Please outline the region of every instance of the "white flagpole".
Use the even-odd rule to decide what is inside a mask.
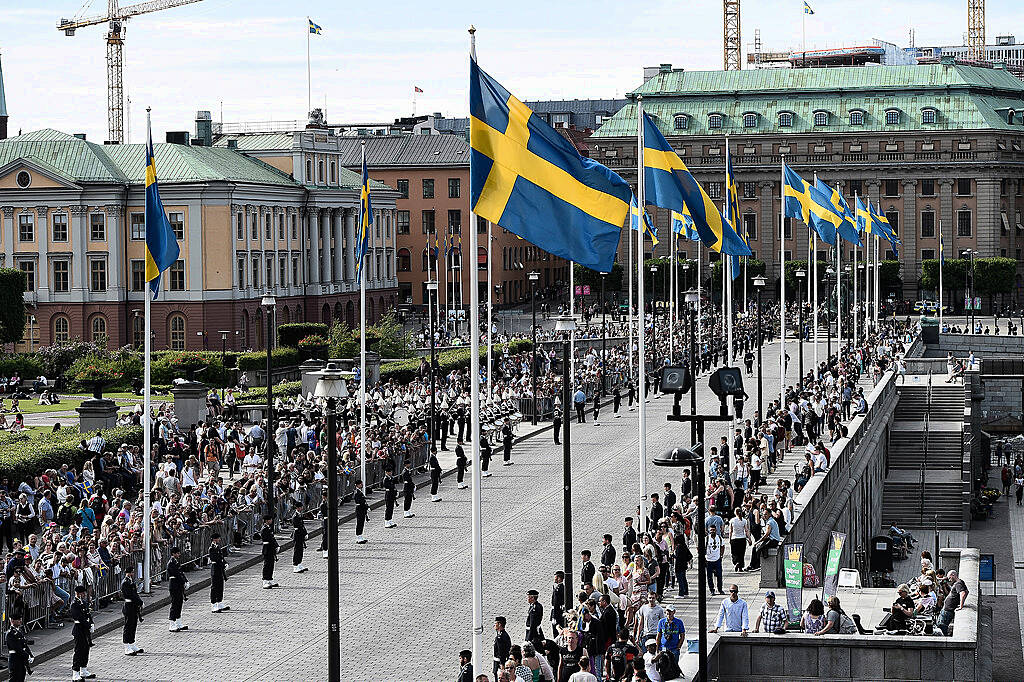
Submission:
[[[857,246],[853,246],[853,262],[852,266],[853,286],[853,299],[852,303],[853,313],[853,341],[855,348],[859,343],[858,325],[859,314],[858,311],[858,294],[857,265],[858,261]],[[837,244],[840,238],[837,235]]]
[[[699,359],[703,351],[702,344],[703,340],[702,303],[702,243],[698,236],[696,249],[697,269],[697,300],[696,304],[697,326],[697,356],[695,359],[695,367],[691,368],[691,372],[695,380],[699,373],[700,362]]]
[[[487,368],[486,372],[487,380],[487,397],[489,401],[492,396],[492,379],[491,375],[493,367],[492,300],[493,296],[492,275],[491,261],[493,234],[492,233],[492,224],[489,220],[487,223],[487,294]],[[467,316],[471,320],[473,316]],[[473,301],[471,292],[471,303]]]
[[[470,366],[472,456],[471,515],[472,559],[472,644],[473,660],[476,666],[482,666],[483,657],[483,617],[482,540],[481,487],[482,483],[480,463],[480,384],[479,361],[479,326],[475,316],[479,302],[478,287],[473,287],[470,296],[471,307],[473,311],[470,337],[471,341]],[[475,254],[478,249],[478,237],[476,229],[470,229],[470,251]],[[476,60],[475,41],[475,27],[469,27],[471,59]],[[470,225],[475,223],[474,213],[470,210]]]
[[[632,381],[636,381],[636,375],[634,345],[633,293],[633,281],[634,277],[633,258],[633,248],[634,244],[631,231],[632,227],[632,215],[630,215],[627,231],[628,259],[628,265],[625,274],[628,285],[628,294],[626,319],[628,327],[628,339],[629,375]],[[573,292],[572,285],[570,282],[570,299]],[[636,389],[640,390],[638,384]]]
[[[669,238],[671,239],[670,252],[670,256],[671,260],[669,268],[670,293],[666,303],[669,313],[669,335],[670,339],[669,352],[669,364],[674,363],[674,327],[675,307],[674,302],[676,286],[675,273],[677,234],[672,231],[671,218],[670,214],[670,221]]]
[[[811,244],[812,250],[810,256],[810,276],[812,277],[813,297],[813,326],[814,330],[813,341],[813,353],[815,369],[814,374],[816,378],[819,377],[819,368],[818,341],[819,332],[818,315],[818,282],[816,252],[816,233],[811,229]]]
[[[726,300],[727,339],[728,349],[726,355],[726,361],[729,366],[733,363],[734,348],[733,343],[733,295],[732,276],[734,264],[733,263],[733,256],[727,256],[728,274],[725,280]]]
[[[639,457],[639,522],[642,532],[647,532],[646,495],[646,404],[644,392],[646,349],[644,303],[644,223],[645,199],[643,115],[642,96],[638,96],[638,191],[637,202],[639,211],[637,237],[637,306],[639,321],[638,331],[639,345],[638,371]]]
[[[143,540],[144,544],[143,575],[144,591],[150,594],[152,590],[151,573],[151,454],[152,447],[151,436],[152,431],[151,414],[151,303],[152,294],[148,285],[144,289],[144,414],[142,422],[144,432],[143,437],[144,465],[144,501]],[[147,145],[152,141],[150,108],[147,107]]]
[[[943,266],[944,254],[942,232],[942,225],[940,219],[939,224],[940,243],[939,256],[939,273],[938,306],[939,329],[940,333],[942,332],[943,317]]]
[[[307,16],[307,28],[306,32],[307,38],[307,117],[311,109],[311,69],[310,46],[310,38],[311,32],[310,30],[311,18]]]
[[[357,228],[357,232],[360,236],[360,240],[356,248],[360,258],[359,268],[360,280],[360,452],[359,456],[361,480],[366,481],[366,455],[367,451],[365,436],[366,414],[366,386],[367,382],[366,367],[366,290],[365,255],[362,241],[361,226],[363,220],[368,220],[371,216],[363,216],[361,211],[366,210],[363,206],[360,212],[360,224]],[[365,141],[361,141],[361,147],[362,165],[365,165]],[[364,237],[369,239],[369,233]]]
[[[837,308],[837,357],[840,356],[842,345],[842,327],[841,288],[841,278],[842,274],[841,265],[841,246],[838,239],[835,247],[836,255],[836,286]]]
[[[786,322],[785,317],[786,313],[785,306],[786,299],[785,290],[785,198],[784,190],[785,184],[785,158],[783,155],[782,162],[780,193],[780,268],[780,400],[780,409],[785,409],[786,374],[785,347]]]

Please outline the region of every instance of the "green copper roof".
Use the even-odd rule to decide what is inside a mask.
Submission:
[[[674,71],[657,74],[630,95],[632,102],[601,126],[594,138],[622,137],[636,135],[636,94],[642,94],[644,107],[666,135],[683,136],[724,134],[815,133],[983,129],[1024,131],[1023,125],[1007,123],[1007,109],[1024,110],[1024,83],[1002,69],[938,65],[875,67],[848,67],[700,72]],[[779,113],[790,112],[793,118],[791,127],[779,126]],[[923,110],[930,108],[936,110],[935,123],[923,123]],[[863,111],[863,125],[851,125],[850,112]],[[722,115],[722,128],[709,128],[710,114]],[[826,125],[815,125],[814,112],[828,112]],[[675,128],[675,116],[682,114],[688,118],[686,129]],[[755,127],[743,126],[745,113],[757,114]],[[899,110],[898,123],[887,123],[886,111]]]
[[[227,148],[229,139],[234,139],[238,149],[244,151],[256,150],[260,151],[267,150],[285,150],[294,148],[294,133],[261,133],[257,134],[231,135],[221,135],[214,140],[212,147]]]

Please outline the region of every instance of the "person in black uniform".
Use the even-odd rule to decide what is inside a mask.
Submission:
[[[388,463],[385,468],[385,473],[382,482],[382,486],[385,492],[385,513],[384,528],[392,528],[398,525],[393,520],[393,516],[397,498],[396,483],[396,478],[394,474],[393,464]]]
[[[481,470],[482,472],[481,477],[488,477],[492,475],[488,470],[490,460],[492,455],[492,451],[490,443],[487,437],[482,435],[481,437],[480,450]]]
[[[368,541],[363,537],[363,532],[365,521],[368,520],[368,505],[363,490],[363,483],[360,479],[355,482],[355,490],[353,495],[353,499],[355,504],[356,520],[356,544],[364,544]]]
[[[224,583],[227,579],[227,570],[226,555],[219,532],[211,535],[211,543],[208,553],[210,562],[211,580],[210,600],[212,613],[218,613],[231,608],[223,602]]]
[[[428,460],[430,474],[431,486],[431,498],[433,502],[438,502],[443,500],[438,493],[442,473],[441,466],[437,458],[436,453],[431,452]],[[461,448],[461,445],[456,445],[457,449]]]
[[[543,608],[538,601],[538,592],[535,590],[528,590],[527,595],[528,607],[526,620],[527,632],[525,640],[534,643],[543,642],[544,638],[542,628],[543,612]]]
[[[511,639],[505,629],[506,625],[506,618],[503,616],[496,616],[494,627],[496,633],[493,648],[493,671],[494,679],[498,680],[498,672],[508,658],[512,646]]]
[[[627,388],[628,406],[631,412],[636,398],[636,389],[635,384],[631,378],[627,382]]]
[[[34,659],[29,648],[22,624],[22,614],[14,611],[10,616],[10,629],[7,634],[5,641],[8,652],[9,681],[14,682],[25,682],[27,674],[31,674],[31,664]]]
[[[552,630],[557,634],[562,626],[565,601],[565,593],[564,570],[555,570],[552,588],[550,621],[552,625]]]
[[[72,633],[74,640],[74,652],[72,664],[72,680],[80,680],[96,678],[95,674],[89,672],[87,668],[89,657],[89,650],[93,643],[92,638],[93,620],[89,608],[86,594],[87,588],[83,585],[76,585],[75,590],[75,598],[72,602],[70,608],[71,616],[74,623]]]
[[[462,444],[458,442],[455,449],[456,455],[457,483],[457,489],[464,489],[469,486],[464,482],[465,474],[468,463],[468,459]]]
[[[618,385],[613,387],[612,395],[613,399],[613,414],[615,414],[616,418],[621,418],[618,414],[619,408],[620,410],[622,396]]]
[[[188,630],[188,626],[181,624],[181,614],[184,601],[186,597],[185,593],[189,584],[179,564],[180,552],[180,547],[172,547],[170,559],[167,566],[169,593],[170,591],[169,632],[178,632]]]
[[[260,532],[262,544],[263,572],[262,570],[263,589],[269,589],[279,586],[277,581],[274,580],[274,563],[276,562],[279,546],[273,531],[272,524],[272,516],[267,513],[264,517],[264,524]]]
[[[124,620],[122,637],[124,648],[124,655],[133,656],[144,652],[142,648],[135,646],[136,632],[138,623],[142,622],[142,612],[143,604],[132,576],[130,573],[126,573],[121,585],[121,595],[124,602],[122,609]]]
[[[503,456],[503,466],[509,466],[513,464],[511,457],[513,436],[512,429],[510,422],[506,418],[504,425],[502,426]]]
[[[603,545],[601,557],[601,565],[610,568],[615,564],[616,556],[616,550],[613,544],[613,538],[611,534],[604,534],[602,541]]]
[[[474,682],[473,677],[472,654],[472,650],[462,650],[459,654],[460,671],[456,682]]]
[[[302,563],[303,555],[306,544],[306,540],[308,532],[304,524],[304,504],[300,501],[295,501],[295,510],[291,520],[293,528],[292,538],[294,542],[293,545],[293,573],[302,573],[308,570]]]
[[[622,539],[622,547],[624,548],[624,552],[631,550],[633,544],[637,542],[637,533],[633,525],[633,517],[626,517],[624,520],[624,527]]]
[[[562,425],[563,423],[560,411],[556,409],[553,415],[553,427],[552,431],[553,435],[553,441],[555,445],[561,445],[560,438],[562,430]]]
[[[405,461],[403,470],[400,478],[403,484],[402,495],[403,493],[403,502],[404,518],[411,518],[415,516],[411,509],[414,497],[415,485],[413,478],[412,460],[408,458]]]
[[[461,404],[456,408],[455,415],[458,430],[457,435],[457,444],[462,444],[464,441],[464,435],[466,435],[466,430],[467,422],[465,409]]]
[[[445,413],[437,415],[440,422],[440,443],[442,451],[448,451],[447,444],[447,439],[449,435],[450,427],[450,423],[448,415]]]

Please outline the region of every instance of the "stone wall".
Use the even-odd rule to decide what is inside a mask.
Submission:
[[[967,356],[972,350],[979,357],[997,358],[1011,356],[1024,356],[1024,336],[1005,336],[958,334],[944,334],[939,335],[938,348],[944,355],[951,351],[959,357]],[[933,346],[929,346],[930,351]]]
[[[1000,378],[983,376],[982,381],[984,392],[984,399],[981,405],[982,417],[983,421],[1006,416],[1020,417],[1022,409],[1022,380],[1014,378]]]

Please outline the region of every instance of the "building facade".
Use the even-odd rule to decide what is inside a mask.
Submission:
[[[266,312],[259,303],[268,292],[276,297],[275,322],[357,320],[359,299],[354,277],[354,228],[359,199],[359,177],[339,166],[327,180],[306,185],[303,177],[229,148],[211,148],[205,145],[159,144],[154,147],[162,200],[180,245],[180,259],[162,276],[159,297],[152,304],[155,349],[219,349],[223,345],[232,350],[265,346]],[[145,228],[144,145],[100,145],[53,130],[41,130],[0,142],[0,263],[26,272],[29,319],[24,348],[77,338],[105,343],[110,347],[143,343]],[[371,319],[395,302],[394,260],[387,261],[386,236],[375,241],[368,271],[373,288],[367,308]],[[383,225],[394,225],[394,194],[378,184],[374,204]],[[313,133],[300,133],[298,158],[317,158]]]
[[[909,299],[918,297],[922,261],[937,257],[941,231],[948,258],[973,250],[981,257],[1005,256],[1021,260],[1024,237],[1024,84],[1005,70],[959,65],[949,59],[940,64],[884,67],[848,67],[690,73],[666,66],[629,96],[635,101],[602,126],[589,141],[593,156],[636,184],[636,96],[701,184],[716,201],[723,197],[725,143],[728,138],[738,185],[741,219],[756,256],[766,261],[769,276],[777,280],[781,235],[787,258],[806,259],[809,250],[806,226],[788,219],[780,230],[780,177],[782,160],[811,182],[816,175],[839,189],[851,204],[856,196],[867,197],[882,209],[904,244],[899,254],[903,287],[893,294]],[[668,211],[654,211],[657,225],[668,233]],[[847,244],[841,257],[847,263],[854,255]],[[692,257],[694,246],[681,241],[683,252]],[[657,247],[658,256],[667,253],[668,239]],[[1015,291],[1019,289],[1022,270],[1018,267]],[[624,241],[620,246],[620,261],[626,258]]]

